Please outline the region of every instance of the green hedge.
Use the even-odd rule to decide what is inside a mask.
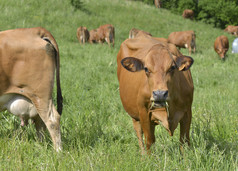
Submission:
[[[194,10],[195,14],[195,19],[197,20],[201,20],[207,23],[213,24],[216,27],[224,28],[228,25],[238,25],[238,1],[236,0],[161,0],[162,4],[162,7],[172,11],[174,13],[175,13],[181,16],[184,9],[190,9]],[[153,0],[139,0],[149,4],[153,4]]]

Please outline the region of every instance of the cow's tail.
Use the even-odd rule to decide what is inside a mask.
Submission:
[[[55,52],[56,68],[56,77],[57,93],[57,110],[60,115],[62,114],[63,106],[63,100],[61,88],[60,81],[60,62],[59,51],[55,40],[53,40],[53,43],[51,39],[50,41],[50,37],[43,37],[43,41],[44,40],[48,42],[53,45]]]
[[[60,63],[59,52],[57,52],[56,61],[56,76],[57,92],[57,110],[60,115],[62,114],[63,106],[63,100],[61,88],[60,81]]]

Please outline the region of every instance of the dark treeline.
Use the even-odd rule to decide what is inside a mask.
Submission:
[[[228,25],[238,25],[238,0],[160,0],[162,8],[168,9],[169,10],[181,16],[184,9],[191,9],[194,11],[195,15],[195,20],[200,20],[206,23],[213,24],[215,27],[224,28]],[[138,1],[142,1],[148,4],[154,5],[154,0],[135,0]]]

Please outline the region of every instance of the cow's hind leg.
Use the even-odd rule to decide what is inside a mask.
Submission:
[[[142,154],[146,153],[145,152],[143,140],[143,132],[141,126],[140,121],[138,121],[134,119],[132,119],[133,123],[133,126],[136,133],[138,139],[139,145],[141,149]]]
[[[36,105],[39,115],[46,126],[49,132],[52,139],[54,145],[54,149],[58,152],[59,150],[60,152],[62,148],[61,145],[61,141],[60,124],[60,116],[58,112],[56,110],[53,104],[52,100],[50,100],[49,103],[48,107],[44,107],[41,105]]]

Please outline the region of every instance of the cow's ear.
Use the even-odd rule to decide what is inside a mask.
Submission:
[[[176,64],[178,68],[179,71],[185,71],[189,69],[193,63],[194,62],[193,58],[192,58],[188,56],[179,56],[181,57],[177,57],[176,60]]]
[[[131,72],[136,72],[142,70],[144,70],[144,65],[142,61],[136,58],[132,57],[127,57],[121,60],[121,62],[122,66],[126,69]]]

